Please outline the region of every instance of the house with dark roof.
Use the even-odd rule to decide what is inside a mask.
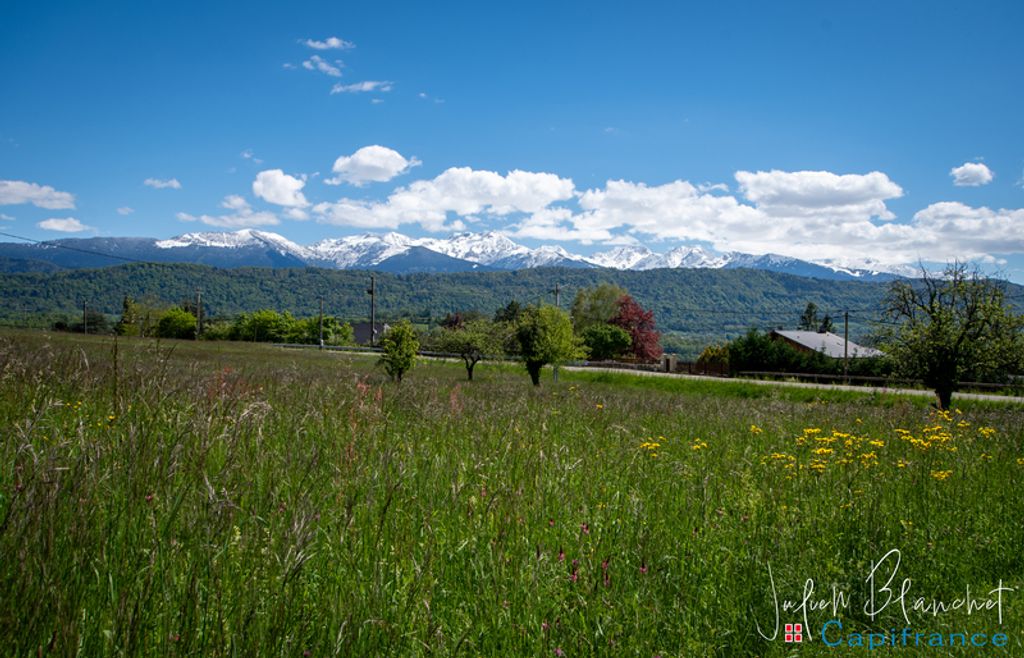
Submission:
[[[844,341],[843,337],[830,332],[823,332],[792,330],[773,330],[770,336],[775,340],[781,340],[800,351],[821,353],[830,358],[841,359],[846,355],[850,358],[869,358],[883,356],[884,353],[876,349]]]

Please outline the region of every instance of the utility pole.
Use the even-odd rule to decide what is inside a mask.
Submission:
[[[848,337],[848,328],[849,312],[844,310],[844,382],[849,385],[848,370],[848,346],[849,342]]]
[[[196,287],[195,291],[196,297],[196,318],[197,322],[196,327],[196,340],[199,340],[202,332],[202,322],[203,318],[202,307],[201,288]]]
[[[319,346],[322,350],[324,346],[323,333],[323,313],[324,301],[323,296],[320,296],[319,332]]]
[[[82,309],[83,311],[83,333],[86,334],[88,333],[87,316],[87,304],[83,301]]]
[[[375,315],[375,298],[376,294],[375,287],[375,276],[371,275],[370,288],[366,291],[370,296],[371,303],[370,324],[371,347],[376,347],[376,332],[377,334]]]
[[[560,285],[556,282],[553,292],[555,300],[555,306],[560,308]]]

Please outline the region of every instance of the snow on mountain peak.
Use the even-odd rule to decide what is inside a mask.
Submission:
[[[371,268],[390,258],[408,253],[411,248],[420,247],[457,259],[480,265],[508,270],[552,266],[589,267],[594,265],[621,270],[645,270],[657,268],[747,268],[806,273],[809,269],[854,278],[869,278],[888,275],[913,276],[916,272],[907,267],[884,265],[870,259],[805,261],[777,254],[754,255],[735,252],[719,254],[698,246],[681,246],[661,255],[642,245],[620,246],[585,258],[567,251],[561,246],[545,245],[532,249],[517,243],[498,231],[457,233],[445,238],[413,238],[397,232],[378,234],[369,233],[325,239],[307,247],[291,242],[279,234],[247,228],[231,232],[195,232],[156,242],[155,246],[162,249],[191,247],[224,248],[264,247],[314,265],[347,268]]]
[[[154,246],[164,249],[191,247],[236,248],[265,245],[283,254],[291,255],[301,258],[307,258],[311,255],[308,249],[289,240],[278,234],[247,228],[232,232],[197,232],[187,233],[167,240],[157,241]]]

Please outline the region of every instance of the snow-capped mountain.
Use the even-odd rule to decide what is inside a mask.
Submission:
[[[674,249],[665,254],[663,258],[664,267],[675,268],[702,268],[717,269],[723,267],[727,262],[727,258],[715,254],[700,247],[688,247],[682,246]]]
[[[422,246],[445,255],[483,265],[492,265],[502,260],[519,256],[525,256],[532,253],[530,249],[514,242],[505,236],[494,231],[484,233],[460,233],[446,239],[435,239],[429,238],[418,241],[417,245]]]
[[[340,269],[360,269],[372,267],[392,257],[405,253],[413,246],[418,246],[418,241],[398,233],[390,232],[382,235],[365,234],[333,239],[325,239],[311,245],[309,249],[317,260],[330,264]]]
[[[620,246],[607,251],[592,255],[588,260],[601,267],[624,270],[643,270],[663,267],[663,257],[644,246]]]
[[[546,267],[591,268],[597,267],[593,263],[577,255],[571,254],[561,247],[545,245],[538,248],[515,254],[499,259],[493,263],[493,267],[501,269],[512,270]]]
[[[658,268],[757,269],[832,280],[885,280],[917,273],[911,268],[884,268],[870,261],[871,268],[859,268],[835,261],[810,262],[776,254],[756,255],[731,252],[719,254],[700,247],[681,246],[662,254],[640,245],[618,247],[586,257],[568,252],[559,246],[526,247],[497,232],[455,234],[448,238],[414,238],[396,232],[358,235],[326,239],[305,247],[271,232],[245,229],[232,232],[194,232],[163,240],[140,238],[99,238],[59,240],[33,245],[0,244],[0,258],[9,259],[4,268],[40,267],[49,263],[65,268],[100,267],[130,260],[195,263],[221,267],[322,267],[344,269],[378,269],[394,273],[514,270],[544,267],[605,268],[624,270],[646,270]]]
[[[169,249],[189,247],[203,247],[235,249],[249,247],[266,247],[274,250],[283,255],[290,255],[305,260],[315,257],[310,249],[299,245],[285,238],[279,234],[251,229],[242,229],[234,232],[201,232],[187,233],[171,239],[156,241],[155,246],[161,249]]]

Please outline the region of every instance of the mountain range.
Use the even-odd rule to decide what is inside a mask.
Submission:
[[[107,238],[63,239],[31,244],[0,243],[0,271],[19,272],[104,267],[122,262],[191,263],[226,268],[246,267],[356,269],[375,270],[397,274],[519,270],[546,267],[643,271],[655,269],[754,269],[829,280],[886,281],[915,274],[911,268],[890,268],[858,269],[842,267],[829,261],[811,262],[775,254],[755,255],[734,252],[718,253],[698,247],[679,247],[662,254],[643,246],[621,246],[589,256],[575,255],[558,246],[526,247],[497,232],[460,233],[447,238],[414,238],[398,233],[366,234],[326,239],[304,247],[274,232],[245,229],[232,232],[194,232],[163,240],[147,238]]]

